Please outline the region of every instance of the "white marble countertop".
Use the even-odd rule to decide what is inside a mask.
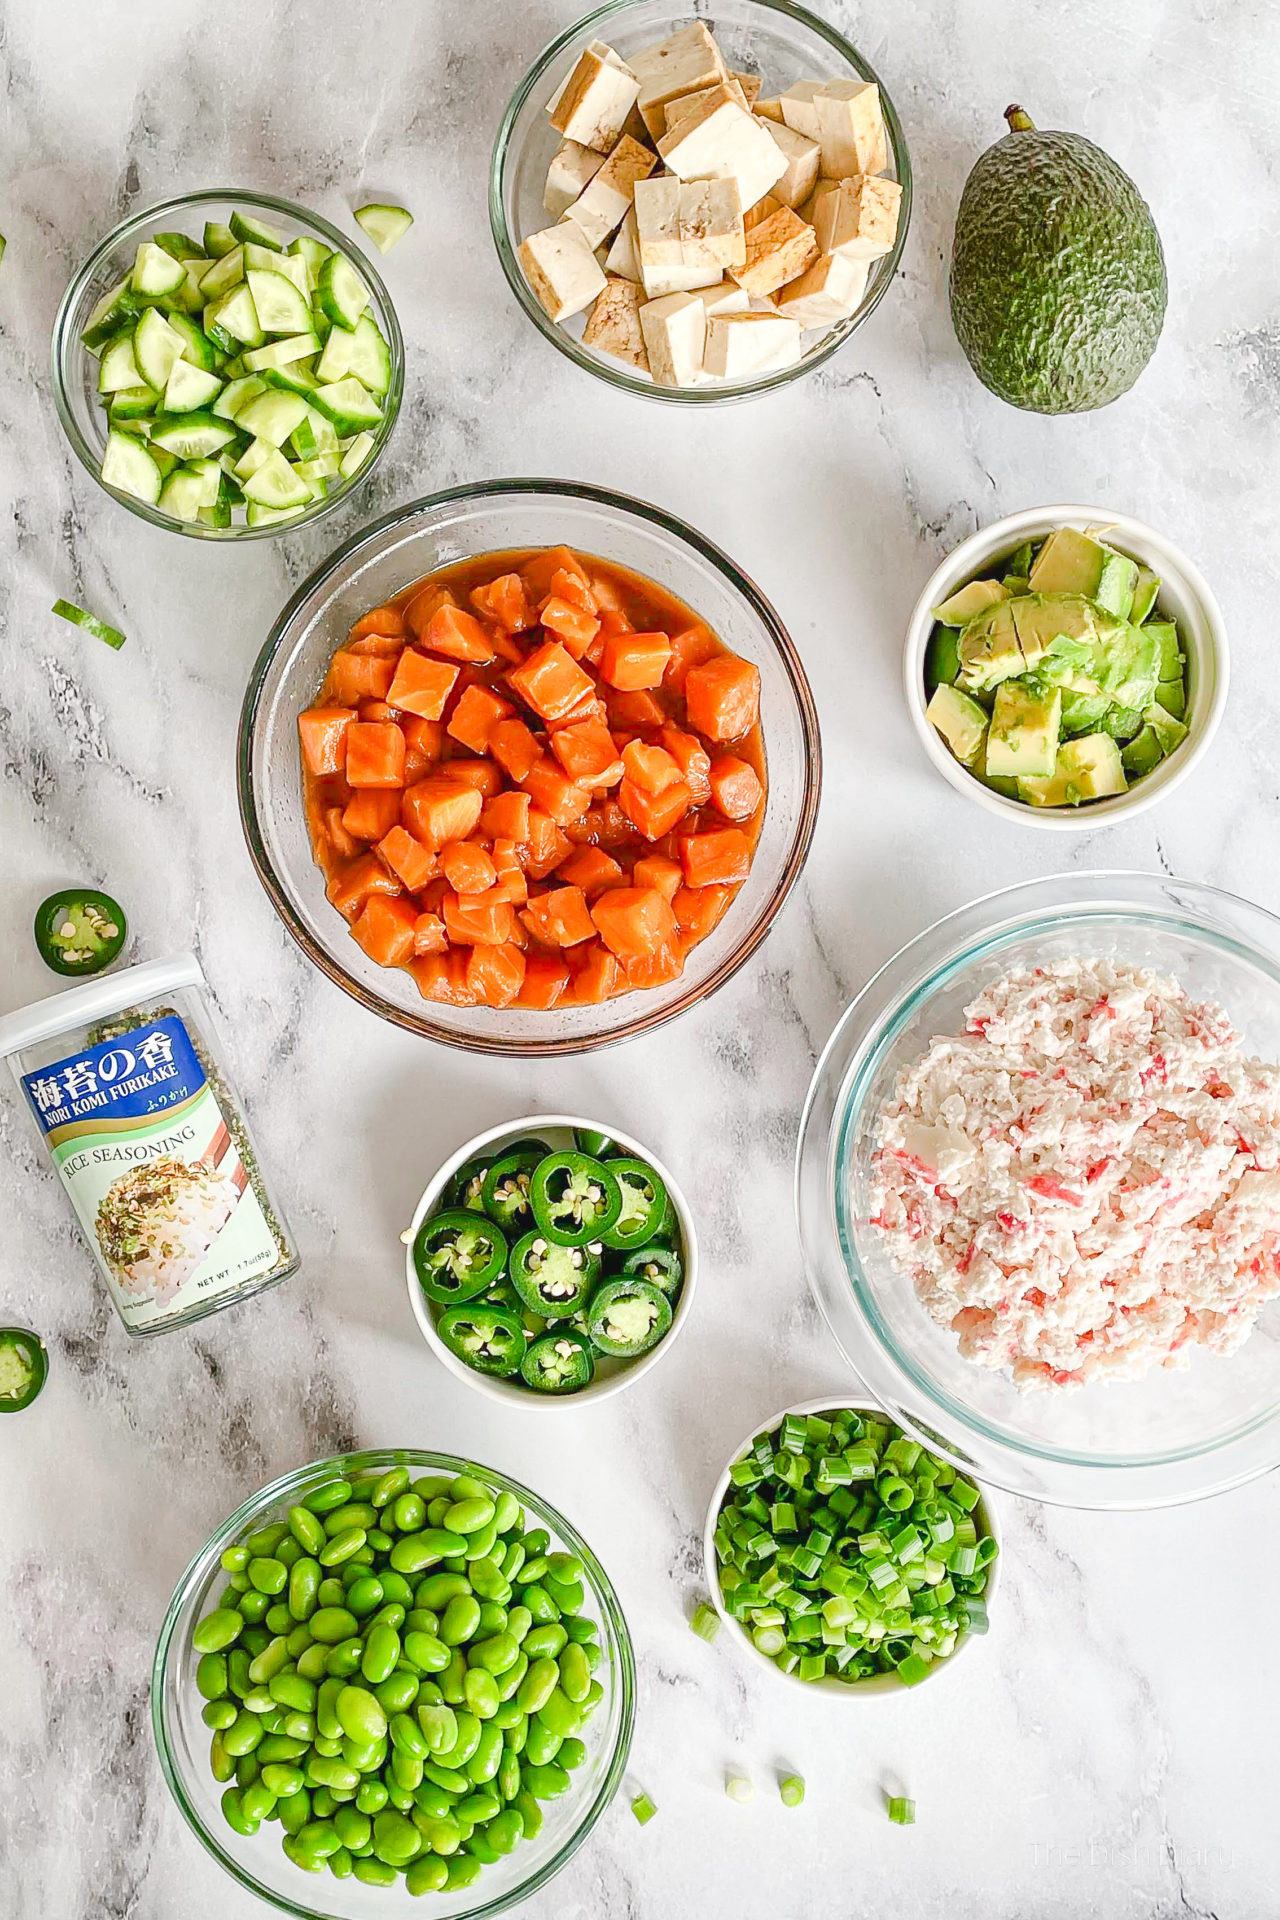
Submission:
[[[1275,566],[1280,390],[1274,235],[1280,225],[1280,15],[1257,0],[1211,10],[1196,0],[924,0],[910,8],[825,5],[880,69],[908,127],[918,204],[901,277],[874,318],[822,373],[763,403],[674,418],[592,383],[537,339],[503,283],[485,221],[486,154],[501,107],[527,61],[574,11],[574,0],[382,0],[382,5],[8,0],[3,35],[6,259],[0,272],[1,834],[0,1011],[49,990],[28,936],[31,909],[59,881],[101,878],[130,906],[140,957],[196,944],[216,990],[238,1077],[303,1251],[303,1272],[261,1300],[159,1341],[131,1342],[99,1287],[24,1117],[5,1099],[0,1316],[44,1329],[52,1376],[36,1411],[0,1429],[0,1913],[18,1920],[247,1920],[263,1911],[206,1858],[167,1795],[151,1745],[146,1693],[153,1640],[174,1580],[205,1535],[248,1490],[301,1461],[357,1442],[449,1446],[524,1476],[580,1523],[620,1586],[642,1675],[632,1774],[662,1808],[642,1833],[621,1798],[530,1918],[863,1915],[1247,1920],[1273,1911],[1280,1657],[1271,1622],[1280,1575],[1275,1477],[1190,1511],[1100,1517],[1003,1502],[1007,1562],[995,1632],[947,1683],[874,1709],[802,1698],[688,1633],[704,1506],[726,1452],[759,1414],[850,1379],[805,1289],[789,1205],[792,1141],[815,1054],[849,995],[900,942],[972,895],[1059,867],[1138,866],[1212,880],[1279,908]],[[805,878],[762,956],[707,1006],[630,1048],[538,1068],[468,1059],[382,1027],[311,970],[281,929],[249,866],[236,816],[232,758],[241,689],[269,622],[295,584],[344,533],[396,503],[467,478],[546,473],[623,487],[689,518],[748,567],[788,621],[814,681],[828,752],[824,812]],[[146,527],[94,488],[63,440],[48,392],[47,336],[71,270],[116,217],[184,188],[231,182],[278,191],[343,223],[361,198],[403,198],[419,224],[384,268],[408,336],[408,397],[388,456],[370,489],[322,527],[237,551],[207,549]],[[1235,639],[1233,698],[1215,752],[1184,790],[1130,826],[1059,843],[968,808],[926,767],[900,706],[897,656],[907,610],[937,557],[978,523],[1020,506],[1069,497],[1130,511],[1168,531],[1209,573]],[[396,1237],[432,1167],[465,1135],[506,1116],[567,1105],[629,1127],[680,1168],[704,1226],[707,1262],[690,1332],[640,1390],[561,1422],[505,1415],[441,1370],[410,1321]],[[1100,415],[1049,422],[987,396],[962,362],[945,315],[944,259],[962,179],[1010,100],[1105,143],[1152,199],[1170,258],[1171,307],[1162,347],[1134,393]],[[47,614],[64,593],[129,631],[117,656]],[[890,1770],[909,1781],[919,1825],[890,1828],[877,1795]],[[809,1777],[806,1809],[784,1812],[770,1784],[783,1757]],[[747,1811],[722,1797],[725,1764],[750,1768],[763,1791]]]

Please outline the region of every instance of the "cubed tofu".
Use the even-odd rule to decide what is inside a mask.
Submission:
[[[831,326],[846,318],[855,311],[865,290],[869,269],[869,262],[852,260],[841,254],[823,254],[797,279],[782,289],[777,296],[778,312],[796,320],[805,329]]]
[[[634,207],[637,225],[637,252],[641,268],[678,266],[683,264],[680,230],[680,182],[674,175],[662,174],[637,183],[634,193]]]
[[[608,48],[597,42],[584,50],[569,77],[548,108],[552,125],[566,138],[606,155],[616,145],[639,91],[639,82],[633,71]]]
[[[566,140],[559,147],[550,164],[544,189],[543,204],[551,219],[558,219],[579,196],[604,163],[604,156],[574,141]]]
[[[817,142],[785,125],[766,121],[766,129],[786,161],[786,170],[770,189],[772,197],[789,207],[796,208],[810,196],[819,178],[821,150]]]
[[[700,290],[698,296],[704,306],[709,320],[713,315],[745,312],[749,310],[750,301],[746,291],[727,279],[714,286]]]
[[[678,292],[649,302],[640,307],[640,321],[654,382],[667,386],[692,385],[701,375],[707,321],[705,306],[694,292]]]
[[[523,269],[538,300],[553,321],[560,322],[585,308],[605,289],[606,277],[581,229],[568,221],[532,234],[519,246],[518,255]]]
[[[742,209],[736,179],[693,180],[679,186],[679,229],[683,265],[687,267],[738,268],[745,262],[747,255]]]
[[[763,83],[761,75],[738,71],[732,71],[731,78],[737,82],[749,108],[753,106],[761,92]]]
[[[642,266],[641,277],[645,292],[649,299],[658,299],[677,292],[701,291],[719,285],[723,280],[723,272],[716,266],[692,267],[680,264],[654,267]]]
[[[890,252],[896,238],[902,188],[897,182],[880,177],[860,175],[828,185],[829,191],[816,197],[813,223],[822,252],[843,253],[849,258],[871,260]]]
[[[708,317],[703,369],[711,376],[731,380],[747,379],[796,364],[801,354],[800,327],[794,319],[768,313],[749,312],[712,315]]]
[[[802,81],[791,85],[779,98],[779,105],[784,123],[806,137],[820,143],[819,125],[815,97],[823,83],[815,81]]]
[[[752,109],[755,114],[776,124],[785,124],[785,120],[780,96],[757,97],[752,104]]]
[[[605,268],[607,273],[635,282],[642,278],[637,246],[638,237],[634,203],[629,209],[607,254]]]
[[[818,117],[818,138],[821,149],[821,170],[824,177],[839,180],[858,174],[877,174],[889,165],[888,147],[878,88],[873,82],[832,82],[817,89],[812,102]]]
[[[770,134],[768,126],[737,103],[722,85],[707,90],[697,105],[677,122],[675,130],[658,141],[659,151],[671,171],[684,179],[735,178],[744,210],[755,205],[786,170],[787,163]]]
[[[679,96],[665,103],[663,108],[664,124],[661,132],[671,132],[678,122],[697,106],[711,89],[705,86]],[[717,84],[723,87],[744,110],[749,110],[749,104],[735,76],[727,73]]]
[[[583,343],[645,372],[649,372],[649,361],[639,315],[644,296],[640,287],[628,279],[610,278],[591,310],[583,335]]]
[[[767,194],[752,207],[744,213],[744,226],[747,232],[769,218],[780,209],[783,203],[771,194]]]
[[[565,211],[562,217],[579,225],[593,249],[603,245],[619,226],[632,205],[635,185],[649,175],[658,161],[652,150],[624,134],[579,197]]]
[[[814,230],[800,219],[790,207],[783,206],[766,220],[752,228],[745,238],[745,263],[731,269],[734,278],[750,295],[769,295],[800,275],[818,257],[819,249]]]
[[[638,104],[648,130],[656,140],[665,131],[665,103],[697,89],[712,86],[724,78],[728,70],[712,34],[702,21],[696,21],[663,41],[651,45],[633,54],[630,65],[638,80]]]

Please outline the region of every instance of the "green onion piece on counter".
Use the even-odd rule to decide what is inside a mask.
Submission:
[[[888,1796],[887,1801],[887,1811],[890,1822],[900,1825],[915,1824],[916,1812],[914,1800],[903,1796]]]
[[[740,1775],[731,1774],[726,1777],[725,1791],[728,1798],[738,1804],[747,1804],[755,1798],[755,1785],[750,1779]]]
[[[54,614],[73,624],[83,628],[117,651],[125,644],[126,634],[105,623],[92,614],[59,597],[51,608]]]
[[[0,234],[0,260],[3,259],[7,243],[4,236]]]
[[[402,207],[374,203],[355,210],[354,218],[382,254],[388,254],[414,223],[412,214]]]
[[[795,1774],[789,1774],[780,1778],[779,1791],[782,1803],[789,1808],[799,1807],[805,1798],[805,1782],[802,1776]]]
[[[690,1620],[692,1631],[709,1644],[714,1641],[720,1629],[720,1619],[713,1607],[705,1603],[700,1603],[695,1609]]]
[[[634,1798],[631,1803],[631,1809],[636,1820],[642,1826],[646,1824],[656,1815],[657,1809],[656,1805],[646,1793],[641,1793]]]

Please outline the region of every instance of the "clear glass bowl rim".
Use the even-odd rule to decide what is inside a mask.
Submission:
[[[470,1052],[507,1057],[542,1058],[595,1051],[657,1029],[722,988],[759,949],[804,868],[816,827],[822,784],[822,748],[816,704],[796,646],[768,598],[722,549],[676,516],[652,504],[585,483],[532,477],[469,482],[433,493],[394,510],[355,532],[312,571],[277,617],[249,676],[237,736],[237,779],[241,824],[255,869],[282,922],[312,963],[368,1010],[407,1031]],[[324,579],[342,568],[362,546],[426,510],[493,496],[535,496],[543,493],[568,497],[645,520],[685,544],[717,570],[748,603],[772,640],[791,687],[804,740],[803,793],[796,828],[783,870],[768,901],[735,948],[708,979],[665,1008],[640,1013],[616,1030],[579,1037],[510,1041],[459,1032],[425,1015],[412,1015],[370,991],[336,965],[313,938],[274,869],[259,824],[253,772],[254,735],[261,696],[274,659],[298,610]]]
[[[249,539],[270,538],[313,524],[350,499],[355,489],[370,477],[382,457],[399,415],[404,385],[404,341],[394,303],[380,275],[363,251],[324,217],[293,202],[253,189],[212,188],[195,190],[145,207],[117,224],[94,249],[72,277],[60,301],[51,337],[51,372],[55,405],[62,428],[83,466],[106,495],[163,531],[229,544]],[[87,352],[72,329],[73,316],[83,294],[112,255],[144,228],[155,228],[186,210],[221,203],[270,212],[322,234],[328,244],[354,260],[379,302],[391,356],[391,380],[383,419],[372,455],[346,485],[330,493],[290,521],[254,528],[213,529],[176,520],[141,500],[107,487],[101,478],[100,459],[84,437],[77,422],[64,375],[64,360],[69,354]]]
[[[507,105],[496,137],[490,164],[489,213],[493,238],[505,276],[520,306],[547,340],[576,365],[618,389],[660,403],[709,407],[777,390],[824,364],[873,313],[897,274],[910,224],[913,196],[913,173],[905,133],[893,102],[876,71],[837,29],[791,0],[748,0],[749,4],[790,19],[828,43],[852,68],[878,87],[902,194],[897,237],[871,294],[848,321],[793,366],[757,378],[707,387],[665,388],[603,364],[584,351],[575,338],[549,319],[534,295],[521,268],[506,217],[503,188],[508,153],[517,118],[555,58],[574,41],[632,10],[638,0],[609,0],[559,33],[534,61]],[[689,17],[700,17],[701,6],[690,0]]]
[[[321,1920],[323,1908],[297,1903],[274,1894],[245,1872],[202,1822],[188,1798],[169,1743],[164,1712],[164,1682],[178,1619],[193,1589],[215,1567],[221,1551],[261,1513],[280,1503],[303,1482],[333,1470],[356,1475],[405,1463],[420,1472],[441,1471],[454,1475],[474,1470],[546,1520],[585,1563],[601,1595],[619,1653],[613,1676],[621,1692],[621,1716],[614,1754],[590,1808],[556,1855],[531,1879],[503,1896],[466,1910],[465,1920],[485,1920],[528,1898],[552,1879],[585,1841],[613,1799],[624,1775],[634,1728],[636,1697],[635,1661],[629,1631],[610,1577],[579,1533],[548,1501],[502,1471],[457,1456],[414,1448],[376,1448],[322,1458],[290,1471],[244,1501],[212,1534],[190,1562],[176,1585],[161,1628],[152,1665],[150,1696],[152,1728],[164,1778],[185,1820],[210,1854],[248,1891],[298,1920]]]

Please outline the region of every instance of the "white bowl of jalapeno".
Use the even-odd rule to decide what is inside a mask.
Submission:
[[[406,1233],[406,1281],[412,1311],[425,1340],[449,1370],[492,1399],[548,1407],[604,1399],[632,1385],[667,1353],[690,1312],[697,1273],[696,1234],[687,1201],[670,1172],[652,1152],[629,1135],[577,1116],[547,1113],[497,1125],[460,1146],[426,1186]]]

